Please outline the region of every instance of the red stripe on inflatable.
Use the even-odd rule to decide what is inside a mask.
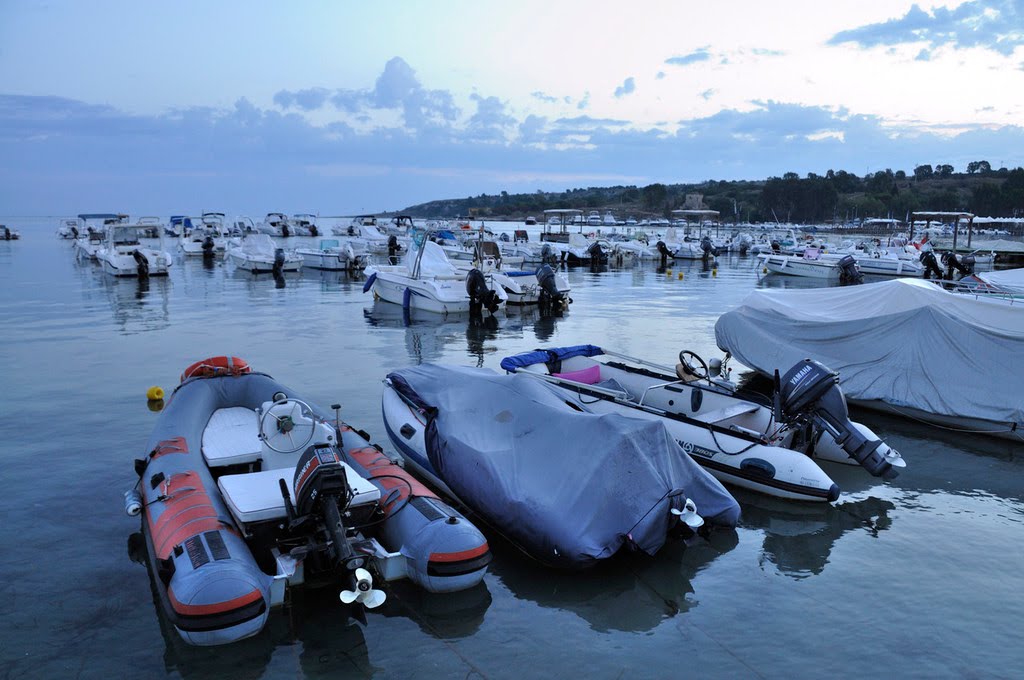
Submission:
[[[349,450],[350,458],[366,471],[366,477],[387,491],[394,489],[399,489],[392,502],[381,508],[387,516],[398,503],[409,497],[426,497],[440,500],[436,494],[387,457],[374,447],[363,447]]]
[[[191,537],[204,532],[211,531],[215,531],[224,527],[219,520],[215,518],[202,518],[190,522],[177,528],[175,532],[171,534],[157,546],[154,547],[160,559],[166,559],[170,554],[175,546],[181,543]]]
[[[188,445],[184,437],[176,437],[160,441],[154,448],[151,454],[151,459],[155,459],[165,454],[180,453],[189,453]]]
[[[262,594],[258,589],[254,589],[247,594],[222,602],[198,605],[190,605],[179,602],[173,593],[173,589],[169,587],[167,591],[172,607],[178,614],[186,616],[198,616],[222,614],[248,605],[262,598]]]
[[[431,553],[428,559],[431,562],[455,562],[477,558],[485,554],[489,551],[489,545],[485,542],[479,547],[463,551],[448,553]]]

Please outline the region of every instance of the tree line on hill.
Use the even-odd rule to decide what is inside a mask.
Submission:
[[[643,187],[623,186],[577,188],[565,191],[490,195],[433,201],[406,208],[403,212],[419,217],[462,217],[522,219],[531,215],[540,218],[544,209],[571,208],[586,210],[612,210],[620,221],[631,215],[641,220],[644,216],[670,216],[672,210],[688,207],[701,207],[718,210],[724,222],[848,223],[874,217],[904,219],[911,211],[968,211],[980,216],[1001,217],[1024,217],[1024,167],[992,169],[989,161],[970,162],[960,174],[950,164],[919,165],[909,174],[904,171],[881,170],[861,177],[843,170],[829,170],[823,175],[809,173],[804,178],[793,172],[763,180],[715,181],[692,184],[651,184]],[[686,196],[693,194],[703,194],[702,206],[687,205]]]

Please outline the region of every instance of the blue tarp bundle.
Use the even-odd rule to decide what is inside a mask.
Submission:
[[[437,476],[469,507],[531,556],[546,564],[568,568],[586,568],[628,546],[653,554],[664,544],[669,530],[679,522],[669,510],[682,508],[688,496],[708,523],[735,526],[740,513],[738,504],[721,484],[685,455],[660,422],[616,416],[576,412],[538,379],[519,374],[501,375],[490,370],[425,364],[389,374],[395,388],[427,414],[426,455]]]
[[[557,362],[579,356],[591,357],[604,354],[603,350],[599,347],[587,344],[574,346],[548,349],[539,349],[529,352],[503,358],[500,365],[505,371],[514,372],[518,369],[541,363]]]

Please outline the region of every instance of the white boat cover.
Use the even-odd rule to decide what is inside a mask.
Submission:
[[[260,233],[250,234],[243,239],[241,246],[243,252],[249,256],[262,257],[273,259],[275,255],[275,249],[276,245],[269,235]]]
[[[750,293],[740,307],[721,316],[715,326],[717,344],[746,365],[770,376],[776,368],[784,370],[808,356],[839,372],[843,392],[850,400],[879,401],[946,416],[967,417],[1024,427],[1024,400],[1019,398],[1024,380],[1024,305],[948,292],[929,282],[910,278],[857,286],[802,290],[761,289]]]
[[[739,505],[722,485],[685,454],[661,423],[611,414],[599,415],[575,411],[541,381],[522,374],[500,375],[491,370],[423,364],[388,374],[394,388],[429,415],[425,437],[427,458],[439,477],[463,502],[530,555],[549,565],[571,568],[589,567],[628,545],[652,555],[664,544],[670,527],[677,522],[669,509],[681,509],[687,497],[693,499],[698,512],[711,524],[735,526],[740,516]]]
[[[442,276],[456,276],[456,269],[451,263],[441,246],[431,241],[426,241],[423,245],[423,255],[420,261],[420,278],[428,278]],[[408,259],[410,265],[416,261],[417,253],[413,252]]]
[[[1003,290],[1014,292],[1024,292],[1024,268],[975,273],[975,276],[987,283]]]

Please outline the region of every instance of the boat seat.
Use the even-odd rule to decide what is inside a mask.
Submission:
[[[223,497],[235,519],[242,525],[285,518],[287,514],[280,488],[279,480],[284,479],[288,488],[292,502],[295,502],[293,486],[294,468],[281,468],[259,472],[220,476],[217,483]],[[358,475],[351,467],[345,464],[348,481],[354,493],[350,506],[357,506],[375,503],[380,499],[379,489],[372,483]]]
[[[202,437],[202,452],[208,466],[212,468],[240,464],[249,464],[258,461],[261,456],[262,446],[259,436],[259,422],[255,410],[243,407],[232,407],[215,410],[208,422]]]
[[[741,415],[755,412],[760,408],[758,404],[749,402],[739,402],[734,404],[730,404],[724,407],[703,413],[695,413],[692,417],[703,422],[714,424]]]

